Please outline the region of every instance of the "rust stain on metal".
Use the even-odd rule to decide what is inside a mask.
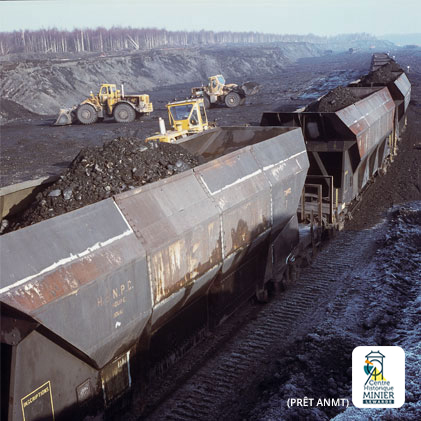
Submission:
[[[18,308],[28,313],[38,309],[62,297],[78,293],[80,287],[99,278],[101,276],[114,270],[121,265],[121,261],[125,259],[122,254],[123,249],[120,241],[103,249],[86,256],[69,264],[57,267],[55,270],[32,280],[12,290],[8,293],[2,296],[2,301],[10,305]],[[129,239],[122,240],[128,243],[127,249],[132,250],[134,256],[136,248],[135,237]]]
[[[254,225],[250,230],[246,221],[242,219],[239,220],[236,228],[231,228],[231,235],[232,247],[230,253],[235,251],[240,248],[251,244],[253,240],[269,228],[270,228],[270,221],[263,216],[261,222]]]
[[[247,223],[243,220],[241,218],[238,222],[236,229],[231,229],[231,236],[233,248],[235,250],[250,242],[251,236],[251,232],[249,231]]]
[[[197,228],[192,232],[186,233],[180,238],[168,244],[164,244],[150,252],[150,260],[151,282],[154,289],[155,303],[159,302],[180,289],[189,285],[196,279],[204,274],[209,270],[222,261],[222,245],[220,229],[219,225],[212,220],[207,223]]]
[[[166,298],[175,292],[192,284],[196,279],[204,274],[222,261],[222,255],[221,240],[218,239],[216,246],[209,254],[196,243],[191,249],[191,255],[189,249],[183,239],[173,243],[169,246],[158,251],[152,254],[150,259],[151,265],[151,280],[153,285],[156,304]]]

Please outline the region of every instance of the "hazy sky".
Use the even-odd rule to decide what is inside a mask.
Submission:
[[[44,1],[0,1],[0,31],[47,28],[70,29],[103,26],[107,28],[114,26],[151,27],[177,30],[252,31],[270,33],[281,33],[332,35],[339,33],[366,32],[376,35],[391,33],[410,33],[421,32],[421,0],[253,0],[93,0],[48,0]]]

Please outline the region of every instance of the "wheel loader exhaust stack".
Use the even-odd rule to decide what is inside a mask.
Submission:
[[[148,115],[153,111],[153,106],[149,99],[149,95],[143,94],[125,94],[124,89],[124,85],[121,86],[121,90],[117,90],[116,84],[102,84],[99,91],[98,95],[94,95],[91,90],[90,97],[83,101],[79,105],[69,109],[61,109],[54,125],[69,125],[76,121],[82,124],[92,124],[103,119],[107,116],[112,117],[119,123],[128,123],[134,121],[137,116]]]
[[[192,98],[203,98],[205,106],[208,110],[213,104],[224,104],[228,107],[233,108],[244,104],[247,96],[255,95],[259,91],[260,85],[254,82],[245,82],[240,86],[236,84],[225,84],[225,78],[221,75],[210,76],[206,86],[196,87],[192,88],[191,93]]]

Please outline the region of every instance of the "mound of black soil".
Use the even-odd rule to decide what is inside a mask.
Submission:
[[[165,178],[198,165],[198,159],[189,153],[179,145],[151,142],[145,144],[141,139],[120,137],[106,143],[101,147],[91,147],[81,150],[70,166],[58,181],[36,196],[34,203],[22,213],[11,220],[5,232],[12,231],[41,221],[82,207],[107,198],[124,191]]]
[[[373,84],[386,84],[390,82],[395,80],[397,76],[396,72],[403,72],[402,68],[395,62],[391,62],[381,67],[375,71],[369,73],[361,79],[360,86],[370,86]]]
[[[21,105],[11,100],[5,98],[1,98],[0,105],[0,116],[1,120],[7,121],[16,119],[23,118],[29,119],[37,116],[38,115],[28,110]]]
[[[360,98],[354,94],[353,89],[341,86],[339,86],[332,90],[318,101],[312,103],[307,106],[306,109],[307,112],[335,112],[352,104],[360,100]]]

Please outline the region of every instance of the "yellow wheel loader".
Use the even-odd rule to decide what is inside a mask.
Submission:
[[[208,78],[208,83],[206,86],[196,87],[192,88],[191,93],[192,98],[203,98],[206,109],[208,109],[215,104],[224,104],[231,108],[236,107],[245,103],[246,97],[256,94],[259,89],[259,84],[252,82],[247,82],[240,86],[236,84],[226,84],[223,75],[216,75]]]
[[[149,99],[149,95],[143,94],[124,94],[124,85],[119,91],[115,84],[102,84],[100,88],[99,92],[96,96],[91,92],[90,97],[71,109],[61,109],[54,125],[67,125],[77,121],[82,124],[91,124],[102,119],[106,116],[113,116],[116,121],[122,123],[126,123],[134,121],[137,116],[148,114],[153,111],[153,106]]]
[[[207,130],[213,127],[208,122],[203,98],[197,98],[180,101],[176,101],[168,103],[167,106],[169,121],[172,130],[166,130],[164,120],[159,117],[159,122],[160,132],[147,138],[145,142],[156,141],[168,143],[177,143],[183,140],[187,136]]]

